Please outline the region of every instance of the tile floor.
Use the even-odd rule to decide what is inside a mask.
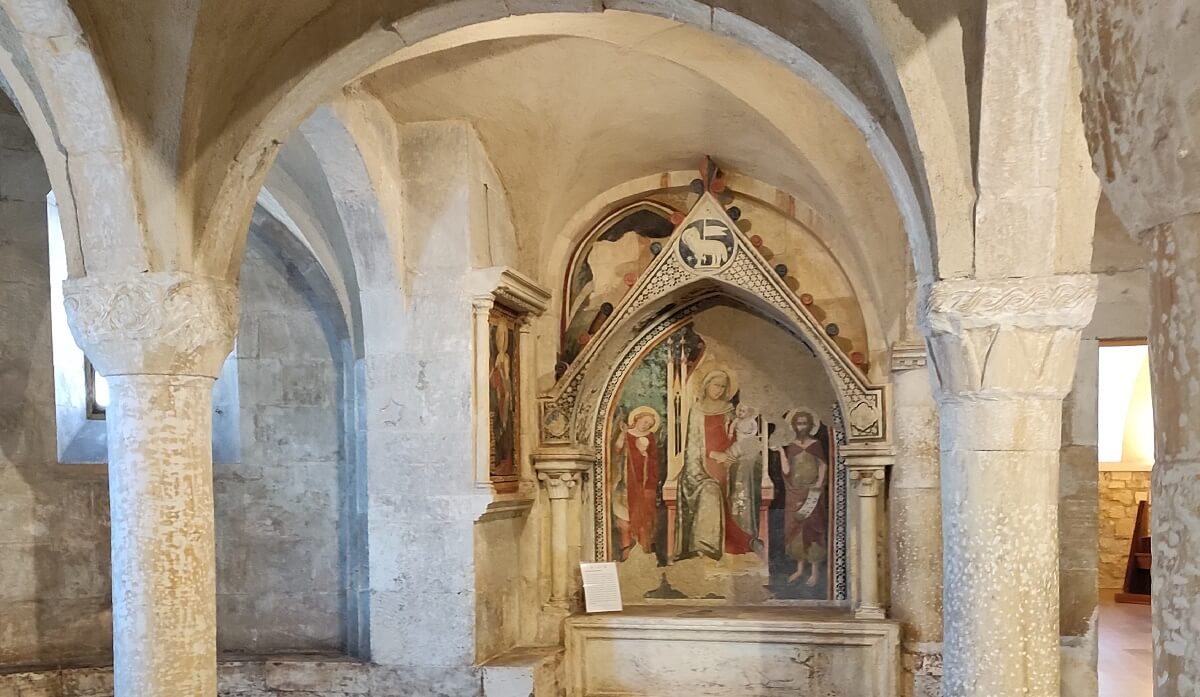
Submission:
[[[1153,697],[1152,683],[1151,618],[1149,605],[1115,603],[1112,591],[1101,591],[1101,598],[1099,618],[1099,647],[1098,664],[1100,697]]]

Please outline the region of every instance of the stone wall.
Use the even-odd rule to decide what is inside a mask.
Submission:
[[[242,456],[239,463],[214,467],[218,582],[218,645],[221,650],[259,654],[286,651],[339,652],[343,645],[343,580],[339,534],[341,499],[339,475],[342,461],[340,324],[332,319],[326,290],[315,286],[302,270],[311,262],[280,252],[280,241],[266,240],[256,228],[246,252],[241,273],[241,320],[236,348],[240,389]]]
[[[51,186],[29,130],[15,110],[0,96],[0,397],[0,666],[108,660],[111,631],[107,486],[103,467],[57,465],[49,278],[46,196]]]
[[[1099,497],[1100,513],[1099,541],[1100,549],[1100,588],[1119,589],[1123,587],[1131,538],[1136,520],[1138,502],[1148,498],[1150,485],[1150,471],[1106,471],[1100,473]]]

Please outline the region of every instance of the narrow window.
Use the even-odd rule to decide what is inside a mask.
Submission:
[[[96,372],[95,368],[89,360],[85,359],[85,372],[87,396],[87,415],[89,419],[105,419],[110,398],[108,384],[105,377]]]

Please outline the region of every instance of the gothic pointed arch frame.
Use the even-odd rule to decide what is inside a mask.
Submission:
[[[604,495],[606,483],[602,452],[603,416],[617,384],[645,350],[688,315],[696,313],[716,296],[725,296],[783,327],[812,349],[825,368],[835,391],[843,438],[848,445],[886,442],[889,436],[886,386],[869,382],[744,235],[716,196],[706,190],[678,225],[658,255],[619,304],[610,318],[540,402],[540,439],[542,446],[577,446],[596,454],[591,473],[590,500],[594,515],[594,558],[602,559],[608,546]]]

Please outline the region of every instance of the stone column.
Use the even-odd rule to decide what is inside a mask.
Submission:
[[[898,344],[892,349],[893,411],[895,462],[891,474],[888,496],[891,591],[890,616],[902,623],[905,678],[911,691],[902,694],[931,695],[939,688],[942,669],[942,546],[941,501],[938,449],[938,416],[928,371],[926,350],[923,344]]]
[[[848,476],[858,497],[858,527],[857,542],[859,559],[857,573],[859,593],[855,616],[864,619],[884,619],[885,613],[880,601],[878,564],[879,552],[879,528],[878,521],[879,499],[884,484],[886,469],[891,463],[891,454],[859,448],[854,446],[846,446],[842,451],[847,463]]]
[[[1091,275],[1063,275],[1039,278],[941,281],[928,290],[922,318],[938,383],[944,547],[944,693],[949,697],[1056,697],[1059,693],[1058,476],[1062,405],[1073,377],[1081,329],[1089,323],[1096,298],[1096,281]]]
[[[212,474],[212,386],[233,343],[237,323],[235,287],[223,282],[177,273],[147,273],[134,276],[78,278],[64,283],[65,303],[74,335],[100,373],[109,380],[112,398],[107,414],[111,520],[115,697],[216,697],[215,566]]]
[[[1150,350],[1156,437],[1156,458],[1151,477],[1152,599],[1154,630],[1154,684],[1156,697],[1190,697],[1200,693],[1200,436],[1200,295],[1200,214],[1192,214],[1147,232],[1152,254],[1150,266],[1151,297]]]
[[[580,487],[590,456],[581,452],[565,450],[561,451],[542,451],[534,455],[535,469],[539,480],[547,491],[551,509],[551,588],[550,605],[563,610],[569,608],[569,567],[568,507],[571,499],[575,497]]]

